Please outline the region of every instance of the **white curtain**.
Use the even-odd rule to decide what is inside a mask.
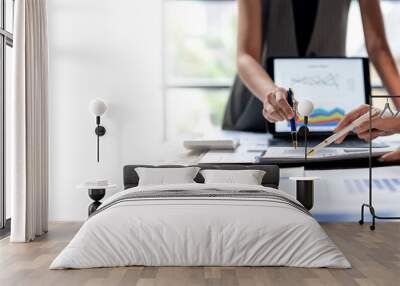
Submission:
[[[30,241],[46,232],[48,227],[48,115],[47,108],[48,86],[48,61],[46,0],[15,0],[14,37],[14,49],[13,90],[10,103],[11,107],[9,119],[10,123],[10,154],[9,158],[11,198],[11,233],[10,242],[26,242]]]

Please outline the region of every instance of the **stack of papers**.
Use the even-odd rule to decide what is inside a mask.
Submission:
[[[186,149],[193,150],[200,150],[198,151],[205,150],[235,150],[239,144],[239,141],[234,139],[194,139],[190,140],[184,140],[183,144]]]

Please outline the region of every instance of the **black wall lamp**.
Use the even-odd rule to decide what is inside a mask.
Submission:
[[[92,101],[91,101],[89,105],[89,109],[92,114],[96,117],[96,123],[97,127],[95,129],[95,133],[97,136],[97,162],[99,162],[99,137],[105,135],[106,131],[104,127],[100,125],[101,121],[100,119],[102,115],[106,112],[107,108],[107,105],[100,99],[96,99]]]

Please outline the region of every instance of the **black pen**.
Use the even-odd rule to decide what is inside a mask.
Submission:
[[[293,116],[290,120],[291,132],[291,134],[293,146],[296,150],[298,144],[297,143],[297,135],[296,120],[296,116]],[[289,88],[287,93],[288,95],[288,102],[292,109],[294,109],[294,105],[293,94],[292,90]]]

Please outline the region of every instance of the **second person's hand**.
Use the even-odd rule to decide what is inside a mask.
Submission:
[[[378,116],[372,118],[371,125],[371,139],[374,139],[380,136],[385,136],[400,132],[400,118],[396,117],[383,118]],[[341,121],[335,130],[336,133],[341,130],[350,124],[355,120],[361,116],[369,111],[369,105],[361,105],[361,106],[352,111],[345,116]],[[369,131],[370,124],[368,119],[353,131],[357,133],[357,134],[360,139],[369,140],[370,136]],[[347,134],[336,140],[336,143],[340,143],[344,140]]]
[[[394,134],[400,132],[400,118],[396,117],[392,117],[382,118],[378,116],[371,119],[371,139],[375,139],[377,137],[382,136],[386,136]],[[365,121],[360,126],[355,129],[355,131],[360,139],[369,140],[370,136],[370,131],[369,133],[370,125],[370,121]]]
[[[335,128],[334,132],[336,133],[340,131],[349,125],[364,114],[368,112],[369,108],[369,105],[364,104],[355,109],[347,114],[345,116],[339,123],[337,127]],[[339,137],[334,143],[339,144],[344,141],[348,134],[346,134],[341,137]]]
[[[287,120],[291,119],[294,115],[293,109],[292,109],[287,101],[287,91],[283,88],[278,87],[266,95],[263,105],[263,115],[269,122],[273,123],[279,121]]]

